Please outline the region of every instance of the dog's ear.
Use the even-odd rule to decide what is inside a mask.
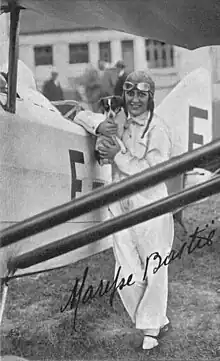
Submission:
[[[122,97],[120,96],[118,96],[118,101],[120,106],[123,107],[124,107],[124,101]]]
[[[123,98],[120,96],[112,96],[111,98],[116,101],[119,106],[123,106]]]

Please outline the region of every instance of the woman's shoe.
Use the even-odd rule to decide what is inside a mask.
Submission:
[[[148,335],[144,335],[144,341],[143,339],[142,349],[146,350],[150,350],[158,346],[159,344],[156,336]]]
[[[159,346],[158,340],[164,337],[170,331],[172,327],[170,322],[164,326],[160,329],[159,333],[157,336],[153,336],[148,334],[144,335],[144,341],[143,339],[142,349],[146,350],[150,350],[158,346]]]
[[[157,339],[161,339],[162,338],[168,334],[168,332],[170,332],[172,328],[171,322],[170,322],[161,328],[160,329],[158,336],[157,334]]]

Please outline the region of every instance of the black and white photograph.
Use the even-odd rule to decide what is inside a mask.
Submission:
[[[220,361],[220,1],[214,0],[0,0],[0,282],[0,361]]]

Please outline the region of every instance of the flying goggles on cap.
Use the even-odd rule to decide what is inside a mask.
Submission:
[[[128,92],[129,91],[133,90],[134,89],[138,89],[140,91],[144,92],[148,92],[152,93],[152,91],[149,83],[146,82],[134,83],[128,81],[124,81],[126,82],[123,85],[123,90]]]

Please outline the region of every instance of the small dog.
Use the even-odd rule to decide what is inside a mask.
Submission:
[[[99,135],[96,142],[95,151],[96,158],[98,161],[100,165],[109,164],[113,162],[107,159],[101,159],[98,150],[99,145],[102,144],[103,140],[108,140],[111,144],[111,139],[114,141],[115,138],[118,142],[121,148],[121,152],[126,152],[125,146],[121,140],[122,135],[124,130],[124,126],[126,121],[126,117],[117,117],[120,112],[121,112],[122,108],[125,112],[123,99],[119,96],[108,96],[110,97],[105,97],[100,99],[99,104],[101,112],[106,115],[106,118],[110,120],[113,123],[117,124],[118,127],[117,136],[111,136],[107,137],[103,135]]]

